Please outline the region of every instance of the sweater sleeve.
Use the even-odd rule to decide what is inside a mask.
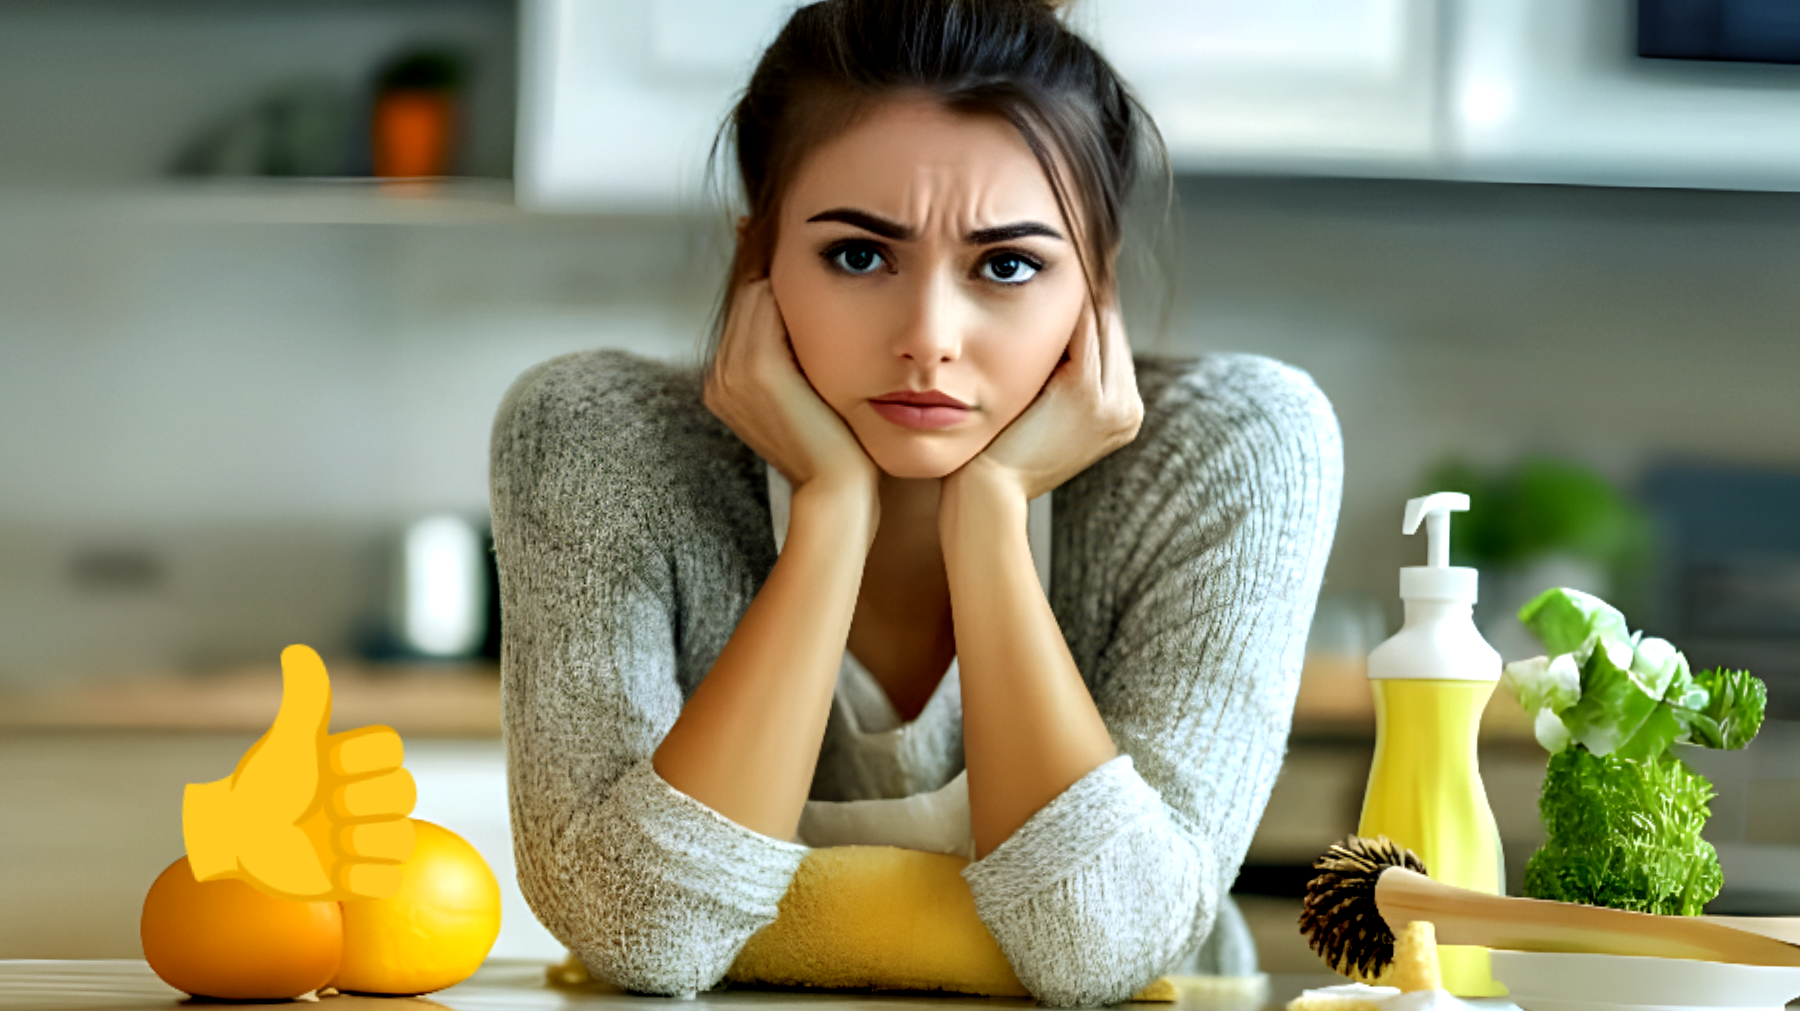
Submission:
[[[565,356],[529,370],[511,387],[495,418],[490,464],[491,502],[504,625],[501,665],[511,824],[520,888],[538,919],[594,973],[632,991],[687,996],[717,983],[749,936],[773,919],[805,848],[746,829],[666,784],[649,759],[684,702],[678,678],[675,576],[660,534],[670,528],[671,507],[656,477],[668,451],[646,418],[644,395],[603,377],[634,367],[625,359],[596,368],[593,356]]]
[[[1139,439],[1080,477],[1084,516],[1055,542],[1058,556],[1073,546],[1077,560],[1057,574],[1073,578],[1069,622],[1079,627],[1071,646],[1120,754],[1072,785],[987,856],[964,869],[979,912],[1027,988],[1046,1005],[1069,1006],[1119,1002],[1173,966],[1206,938],[1266,804],[1285,751],[1306,637],[1336,524],[1342,472],[1340,434],[1329,403],[1305,374],[1266,359],[1232,356],[1177,374],[1148,401]]]

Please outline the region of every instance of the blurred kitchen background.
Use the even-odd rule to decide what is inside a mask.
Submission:
[[[721,274],[725,217],[701,184],[714,126],[790,3],[776,0],[0,0],[0,958],[139,957],[136,916],[150,881],[179,855],[182,784],[221,778],[274,715],[284,645],[312,644],[333,672],[336,729],[386,722],[404,734],[425,817],[475,841],[508,889],[499,957],[561,958],[512,885],[498,711],[497,637],[486,537],[488,429],[500,396],[522,369],[559,353],[606,345],[676,360],[694,359]],[[1772,720],[1749,751],[1707,756],[1727,885],[1715,911],[1800,913],[1800,710],[1800,68],[1800,13],[1778,0],[1077,0],[1069,18],[1098,41],[1156,114],[1179,175],[1174,301],[1134,300],[1130,327],[1139,353],[1257,352],[1306,368],[1333,401],[1345,433],[1343,513],[1311,644],[1290,757],[1238,888],[1272,972],[1318,972],[1292,925],[1308,862],[1356,822],[1373,736],[1362,657],[1398,625],[1397,568],[1423,561],[1424,544],[1399,533],[1406,498],[1456,485],[1476,498],[1458,523],[1457,562],[1483,567],[1482,627],[1508,660],[1537,652],[1508,613],[1549,584],[1599,591],[1699,663],[1747,665],[1770,685]],[[1490,707],[1482,760],[1515,885],[1540,832],[1534,803],[1545,757],[1503,689]]]

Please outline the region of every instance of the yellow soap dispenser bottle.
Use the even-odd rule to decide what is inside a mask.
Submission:
[[[1384,835],[1418,854],[1434,880],[1493,894],[1504,893],[1503,857],[1494,820],[1478,769],[1477,738],[1482,713],[1501,675],[1501,657],[1479,634],[1471,618],[1479,581],[1476,569],[1449,566],[1449,513],[1470,509],[1467,494],[1439,493],[1407,502],[1403,530],[1410,535],[1426,522],[1429,564],[1401,569],[1400,588],[1405,610],[1404,628],[1370,652],[1368,668],[1377,716],[1375,751],[1358,830],[1363,837]],[[1491,977],[1487,948],[1440,944],[1438,952],[1445,989],[1460,997],[1500,996],[1508,991]]]

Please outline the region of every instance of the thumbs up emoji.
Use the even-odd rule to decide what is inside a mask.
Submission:
[[[183,802],[183,831],[190,867],[199,882],[235,877],[283,899],[318,902],[391,897],[400,890],[402,864],[413,854],[414,828],[408,817],[416,801],[416,787],[410,773],[402,767],[402,740],[392,728],[374,725],[329,735],[330,689],[326,669],[317,653],[305,645],[291,645],[282,652],[283,696],[272,727],[244,754],[230,778],[186,786]]]

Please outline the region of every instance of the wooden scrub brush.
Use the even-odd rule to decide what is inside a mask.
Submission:
[[[1311,947],[1338,973],[1353,979],[1376,979],[1393,961],[1396,931],[1384,920],[1375,897],[1376,884],[1385,869],[1402,868],[1423,875],[1428,873],[1417,855],[1382,836],[1370,841],[1353,835],[1334,845],[1312,865],[1321,873],[1309,881],[1299,924]]]
[[[1660,915],[1546,900],[1494,895],[1432,881],[1419,857],[1383,836],[1371,840],[1353,836],[1335,844],[1313,864],[1320,873],[1309,883],[1299,925],[1314,951],[1342,975],[1375,978],[1392,961],[1395,930],[1420,919],[1434,922],[1437,943],[1524,951],[1595,953],[1800,967],[1800,918]]]

